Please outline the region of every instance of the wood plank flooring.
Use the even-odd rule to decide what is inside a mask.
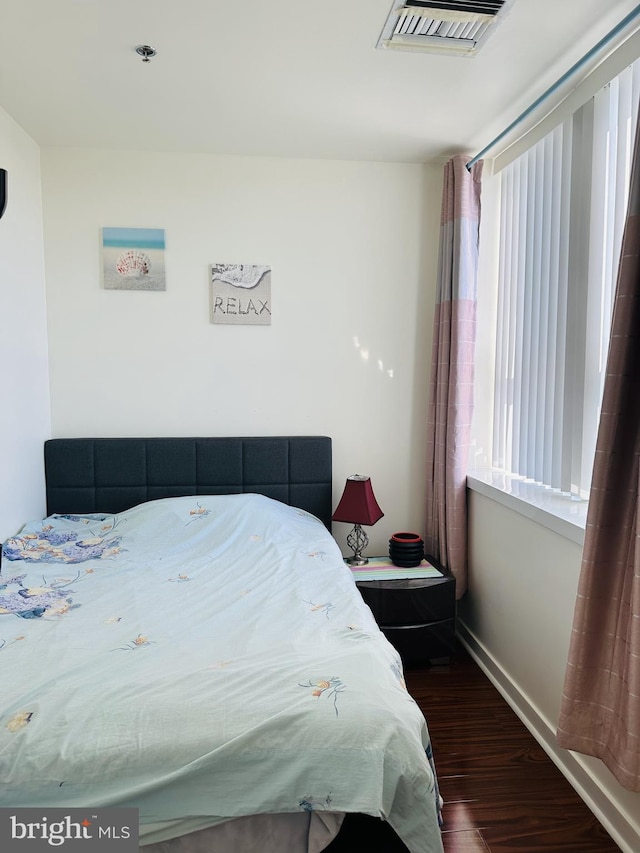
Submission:
[[[621,853],[617,846],[470,656],[462,648],[448,665],[406,671],[407,686],[423,711],[430,731],[441,793],[445,801],[443,835],[445,853]]]

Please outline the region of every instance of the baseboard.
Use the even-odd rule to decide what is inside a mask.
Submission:
[[[624,853],[638,853],[640,849],[640,834],[602,789],[588,768],[576,754],[557,747],[555,728],[535,706],[462,620],[458,617],[456,628],[459,640],[530,732]]]

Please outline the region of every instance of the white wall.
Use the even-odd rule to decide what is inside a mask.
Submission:
[[[53,435],[58,436],[329,434],[334,440],[334,506],[348,474],[369,473],[385,517],[370,529],[370,554],[387,553],[389,535],[408,526],[423,534],[425,451],[424,447],[441,189],[441,168],[412,165],[48,149],[42,151],[45,246],[49,319]],[[100,287],[100,230],[103,226],[160,227],[166,229],[167,292],[111,291]],[[209,323],[208,264],[215,262],[271,264],[273,314],[271,327],[220,326]],[[348,525],[336,524],[333,532],[344,547]]]
[[[38,146],[0,107],[0,166],[8,171],[8,204],[0,225],[0,384],[2,396],[0,427],[0,540],[17,532],[25,521],[43,516],[45,508],[42,446],[50,431],[49,392],[47,354],[47,339],[40,180],[40,159]]]
[[[470,566],[469,591],[459,604],[459,625],[462,635],[487,672],[603,823],[623,850],[634,853],[640,850],[640,795],[623,789],[601,761],[558,749],[555,739],[581,561],[581,546],[476,492],[470,492]]]

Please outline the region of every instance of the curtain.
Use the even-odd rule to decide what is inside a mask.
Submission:
[[[630,194],[619,268],[587,520],[584,549],[557,735],[559,746],[600,758],[625,788],[640,791],[640,478],[640,136],[637,132],[631,178]]]
[[[482,162],[475,163],[469,172],[466,167],[468,158],[458,154],[446,164],[444,171],[436,306],[434,319],[427,446],[427,485],[425,550],[453,574],[456,580],[456,595],[459,599],[467,589],[467,527],[466,478],[473,404],[474,355],[475,348],[477,283]]]

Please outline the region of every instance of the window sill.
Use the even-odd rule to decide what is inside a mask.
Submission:
[[[495,469],[475,469],[468,472],[467,479],[467,487],[548,528],[582,546],[584,539],[588,501],[558,491]]]

